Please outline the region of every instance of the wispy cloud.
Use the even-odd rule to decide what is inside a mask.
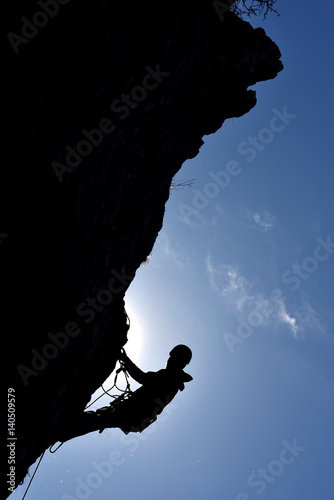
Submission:
[[[328,337],[328,326],[326,322],[321,318],[319,314],[311,304],[306,297],[302,296],[301,305],[296,311],[296,315],[301,326],[301,330],[303,333],[308,332],[315,336],[320,337]]]
[[[283,295],[277,299],[273,300],[270,296],[266,296],[263,292],[258,290],[259,287],[247,280],[239,271],[238,266],[233,266],[225,264],[214,265],[210,256],[208,256],[206,262],[207,270],[210,283],[212,287],[222,298],[228,304],[231,309],[240,314],[245,318],[261,318],[260,324],[266,326],[274,326],[283,325],[287,326],[295,338],[299,338],[299,325],[297,319],[287,311],[287,307]]]
[[[191,261],[180,244],[177,243],[173,244],[168,235],[164,231],[159,235],[158,242],[158,247],[164,256],[174,263],[174,265],[180,269],[183,269],[191,266]]]
[[[260,230],[261,232],[265,233],[273,229],[275,222],[276,218],[267,210],[263,210],[262,212],[255,212],[249,209],[246,210],[246,215],[248,219],[252,221],[253,226]]]
[[[210,256],[208,256],[207,261],[207,270],[208,268],[210,282],[214,289],[220,294],[225,297],[230,297],[233,295],[243,295],[245,292],[246,284],[246,280],[239,273],[238,269],[239,268],[224,264],[219,264],[218,266],[214,266]]]
[[[288,313],[286,307],[284,300],[279,300],[277,306],[278,304],[278,317],[280,321],[281,322],[287,324],[293,334],[293,335],[297,339],[300,328],[301,327],[297,324],[297,320]]]

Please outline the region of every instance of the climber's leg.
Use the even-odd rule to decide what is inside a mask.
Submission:
[[[83,412],[75,419],[70,422],[66,422],[59,433],[58,440],[64,442],[79,436],[92,432],[99,430],[101,424],[100,421],[100,416],[95,412]]]
[[[113,409],[108,406],[109,407],[104,407],[97,410],[96,413],[97,414],[99,418],[98,422],[99,424],[99,428],[98,426],[99,433],[102,433],[104,429],[109,428],[115,428],[120,427],[120,423],[121,419],[120,415]]]

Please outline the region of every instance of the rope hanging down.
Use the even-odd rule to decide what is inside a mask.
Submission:
[[[129,376],[125,368],[125,364],[122,360],[118,360],[120,364],[120,368],[116,369],[116,374],[114,380],[114,384],[107,390],[104,389],[103,384],[101,386],[103,393],[91,403],[84,408],[86,409],[91,406],[103,396],[107,395],[110,397],[114,398],[115,402],[119,399],[123,399],[127,396],[130,396],[132,393],[129,381]],[[27,494],[33,480],[43,458],[45,450],[40,457],[39,461],[31,478],[28,485],[22,498],[24,500]],[[117,384],[117,379],[120,372],[123,372],[125,377],[126,383],[126,389],[119,388]],[[54,444],[50,446],[49,451],[54,454],[62,445],[62,441],[53,451]],[[123,394],[119,395],[112,395],[108,392],[114,388],[114,387]],[[121,352],[125,353],[124,347],[123,349],[122,347]]]
[[[22,500],[24,500],[26,496],[31,484],[38,469],[43,457],[45,453],[45,451],[44,451],[41,456],[33,474],[25,491],[24,496],[23,494]]]

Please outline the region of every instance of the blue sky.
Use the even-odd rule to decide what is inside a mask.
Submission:
[[[128,311],[132,324],[128,352],[144,370],[157,370],[164,366],[171,348],[178,343],[187,343],[193,349],[193,359],[188,368],[194,379],[154,424],[141,435],[124,435],[118,430],[90,434],[66,444],[53,455],[47,451],[26,499],[68,500],[75,498],[108,499],[145,498],[149,500],[181,499],[240,500],[256,499],[287,500],[334,499],[332,478],[334,437],[332,433],[334,384],[332,353],[334,345],[333,288],[331,278],[334,269],[333,184],[333,78],[334,74],[333,25],[334,2],[325,0],[316,4],[310,1],[278,2],[280,17],[271,14],[266,21],[252,19],[253,26],[262,26],[280,48],[285,68],[275,80],[255,85],[258,102],[255,108],[239,119],[228,120],[218,132],[206,137],[199,156],[185,163],[174,183],[195,179],[191,187],[173,189],[167,205],[164,224],[147,265],[140,268],[126,296]],[[12,495],[13,500],[21,498],[27,482]]]

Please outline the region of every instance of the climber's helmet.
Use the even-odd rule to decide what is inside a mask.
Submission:
[[[170,357],[168,361],[169,365],[171,362],[173,365],[183,369],[190,362],[192,358],[192,352],[189,347],[186,346],[181,344],[174,347],[169,353]]]

